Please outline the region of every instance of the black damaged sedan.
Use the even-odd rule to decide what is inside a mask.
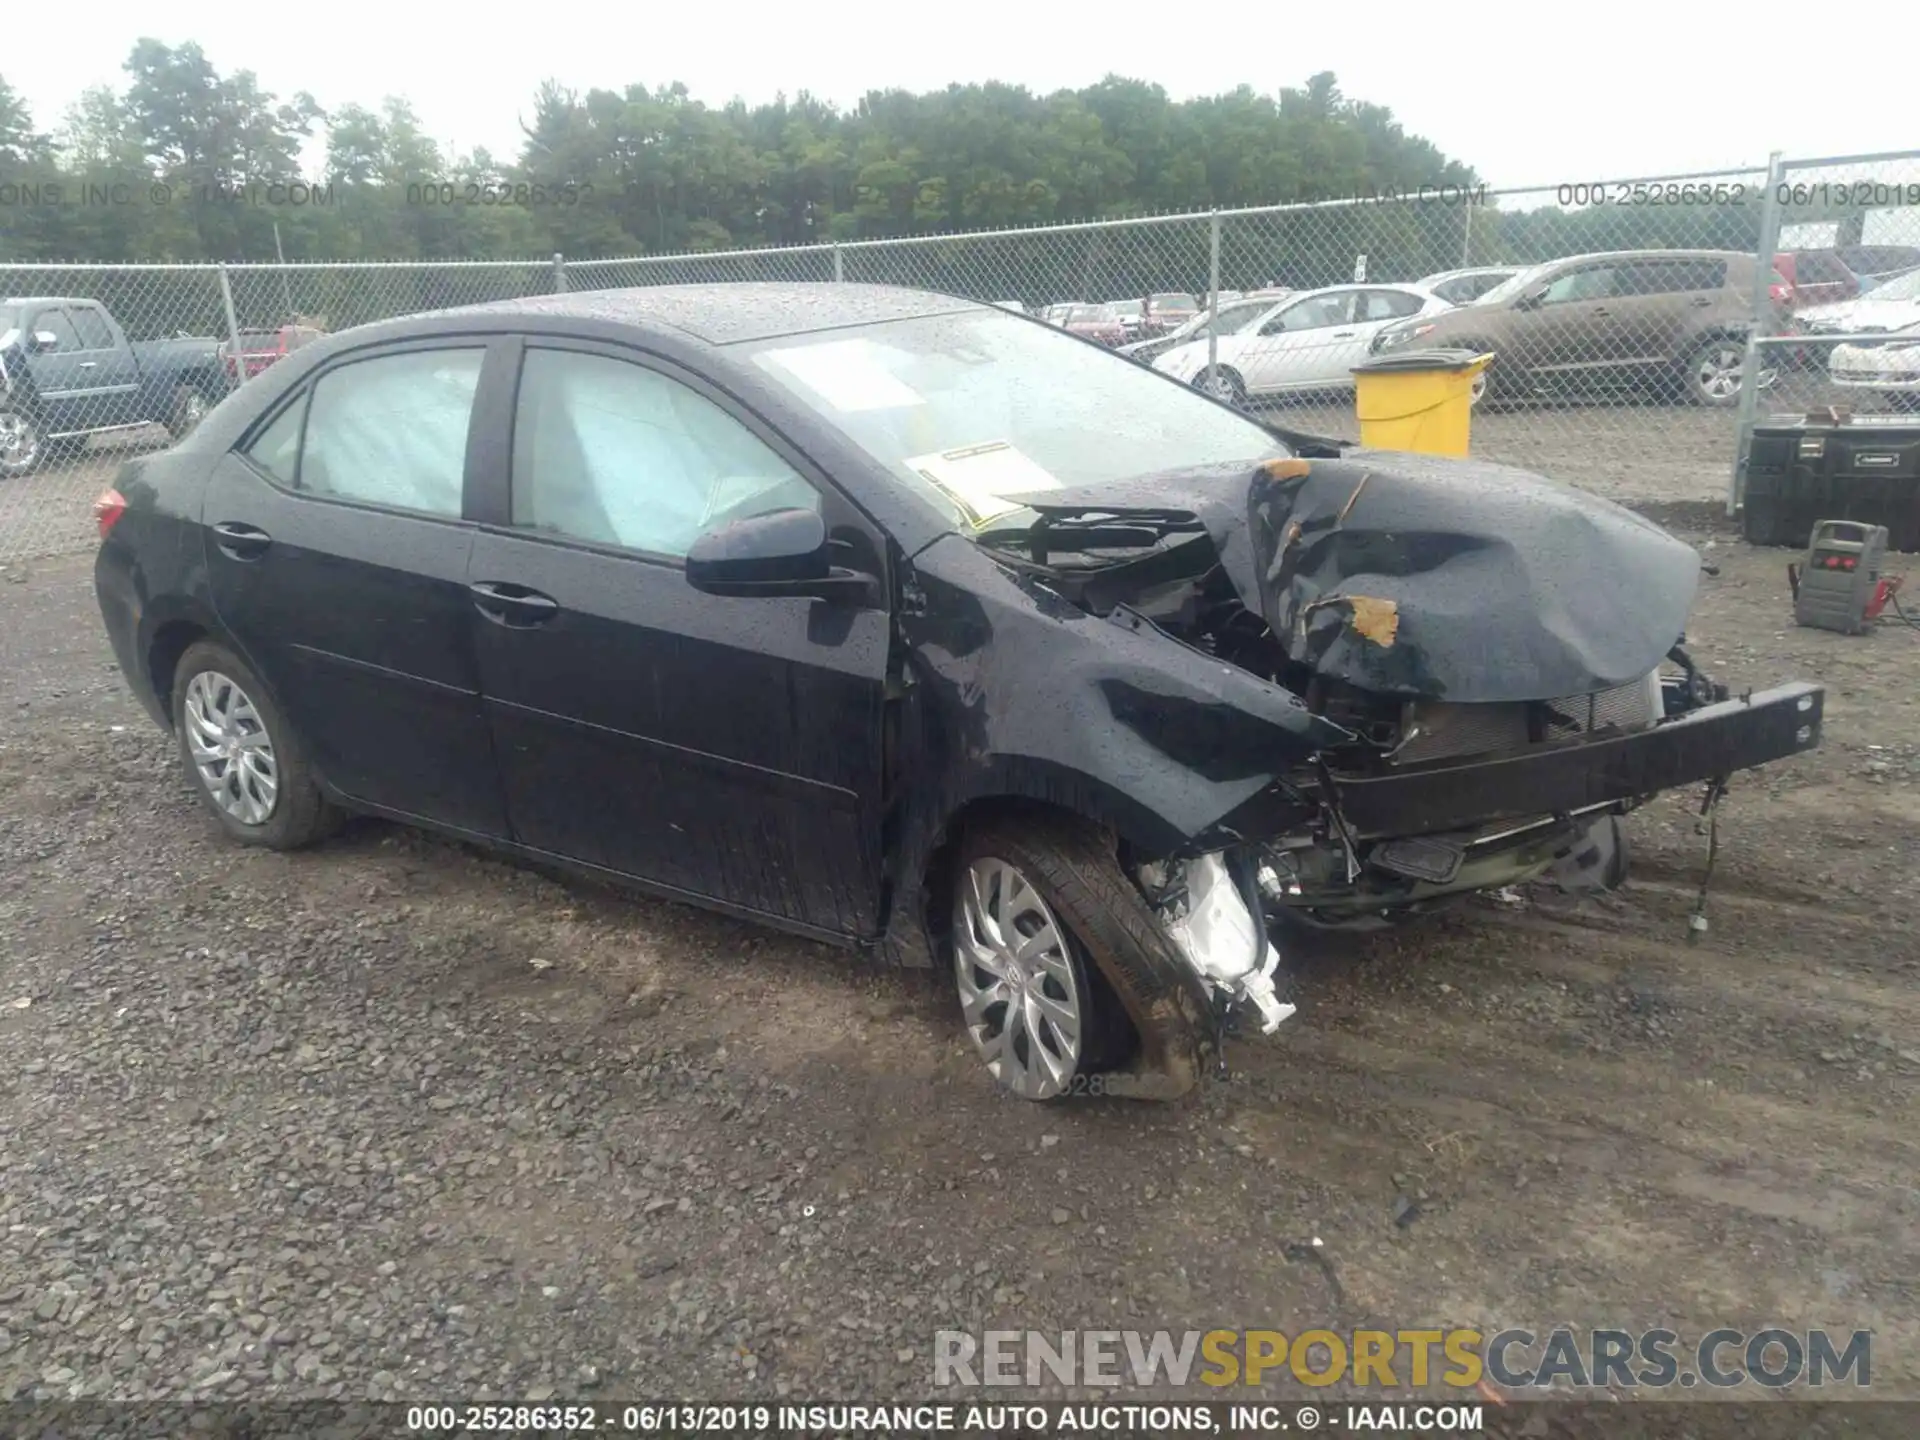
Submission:
[[[1603,888],[1623,875],[1617,816],[1666,788],[1698,785],[1710,805],[1731,775],[1818,744],[1823,691],[1801,683],[1734,698],[1694,666],[1680,643],[1700,573],[1695,552],[1629,512],[1540,478],[1488,464],[1358,450],[1274,431],[1167,378],[1027,318],[943,295],[852,285],[725,285],[562,295],[407,318],[327,337],[247,384],[174,450],[128,463],[99,503],[98,597],[117,658],[212,816],[235,840],[285,849],[317,841],[347,811],[383,816],[950,974],[968,1032],[998,1083],[1033,1100],[1086,1091],[1171,1097],[1191,1087],[1238,1018],[1269,1031],[1287,1017],[1281,955],[1289,925],[1372,926],[1522,879]]]

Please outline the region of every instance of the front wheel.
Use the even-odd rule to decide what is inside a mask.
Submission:
[[[953,963],[962,1016],[969,1038],[996,1082],[1018,1097],[1041,1102],[1104,1088],[1091,1078],[1118,1067],[1138,1048],[1132,1022],[1093,957],[1125,950],[1135,942],[1126,932],[1127,915],[1144,911],[1138,894],[1114,860],[1075,827],[1010,817],[968,832],[958,858],[952,920]]]
[[[200,800],[231,839],[279,850],[298,849],[327,834],[339,817],[321,793],[303,744],[252,670],[225,646],[204,641],[189,647],[176,668],[172,709],[182,767]]]
[[[1245,408],[1247,393],[1242,379],[1231,367],[1217,366],[1202,371],[1193,382],[1196,389],[1221,402],[1239,408]]]
[[[46,453],[46,441],[35,418],[18,408],[0,407],[0,478],[17,478],[28,474],[44,460]]]
[[[192,384],[183,384],[176,389],[167,425],[171,435],[176,441],[191,433],[205,417],[211,407],[203,391]]]

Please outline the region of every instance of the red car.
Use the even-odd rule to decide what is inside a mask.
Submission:
[[[1774,299],[1792,309],[1854,298],[1860,291],[1860,280],[1833,249],[1808,249],[1777,252],[1774,267],[1785,284],[1774,286]]]
[[[221,347],[227,372],[237,382],[257,375],[294,350],[323,336],[324,332],[312,326],[293,324],[267,330],[241,331],[241,346],[237,362],[231,340]]]
[[[1070,333],[1106,346],[1117,347],[1130,338],[1121,320],[1103,305],[1076,305],[1069,307],[1061,324]]]

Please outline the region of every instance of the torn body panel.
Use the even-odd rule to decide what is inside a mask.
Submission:
[[[1030,497],[1028,504],[1050,522],[1105,514],[1124,520],[1131,511],[1189,513],[1204,531],[1240,602],[1265,621],[1289,660],[1318,676],[1383,696],[1477,703],[1546,700],[1604,690],[1638,680],[1656,666],[1683,631],[1698,583],[1698,557],[1691,548],[1620,506],[1517,469],[1488,463],[1356,450],[1337,460],[1281,461],[1252,472],[1219,470]]]

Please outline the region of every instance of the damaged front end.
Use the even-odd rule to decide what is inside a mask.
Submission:
[[[1278,961],[1264,923],[1286,916],[1334,928],[1380,925],[1476,892],[1546,877],[1570,889],[1611,888],[1625,873],[1618,817],[1661,791],[1699,785],[1710,809],[1734,774],[1817,746],[1824,690],[1797,682],[1734,698],[1698,670],[1681,642],[1700,576],[1697,552],[1629,511],[1521,471],[1487,464],[1355,451],[1336,459],[1271,461],[1254,473],[1201,472],[1022,498],[1037,520],[981,540],[1029,578],[1086,611],[1215,659],[1298,696],[1323,729],[1313,753],[1277,756],[1270,784],[1165,852],[1133,857],[1132,874],[1170,941],[1222,1009],[1250,1008],[1270,1031],[1292,1011],[1275,992]]]

